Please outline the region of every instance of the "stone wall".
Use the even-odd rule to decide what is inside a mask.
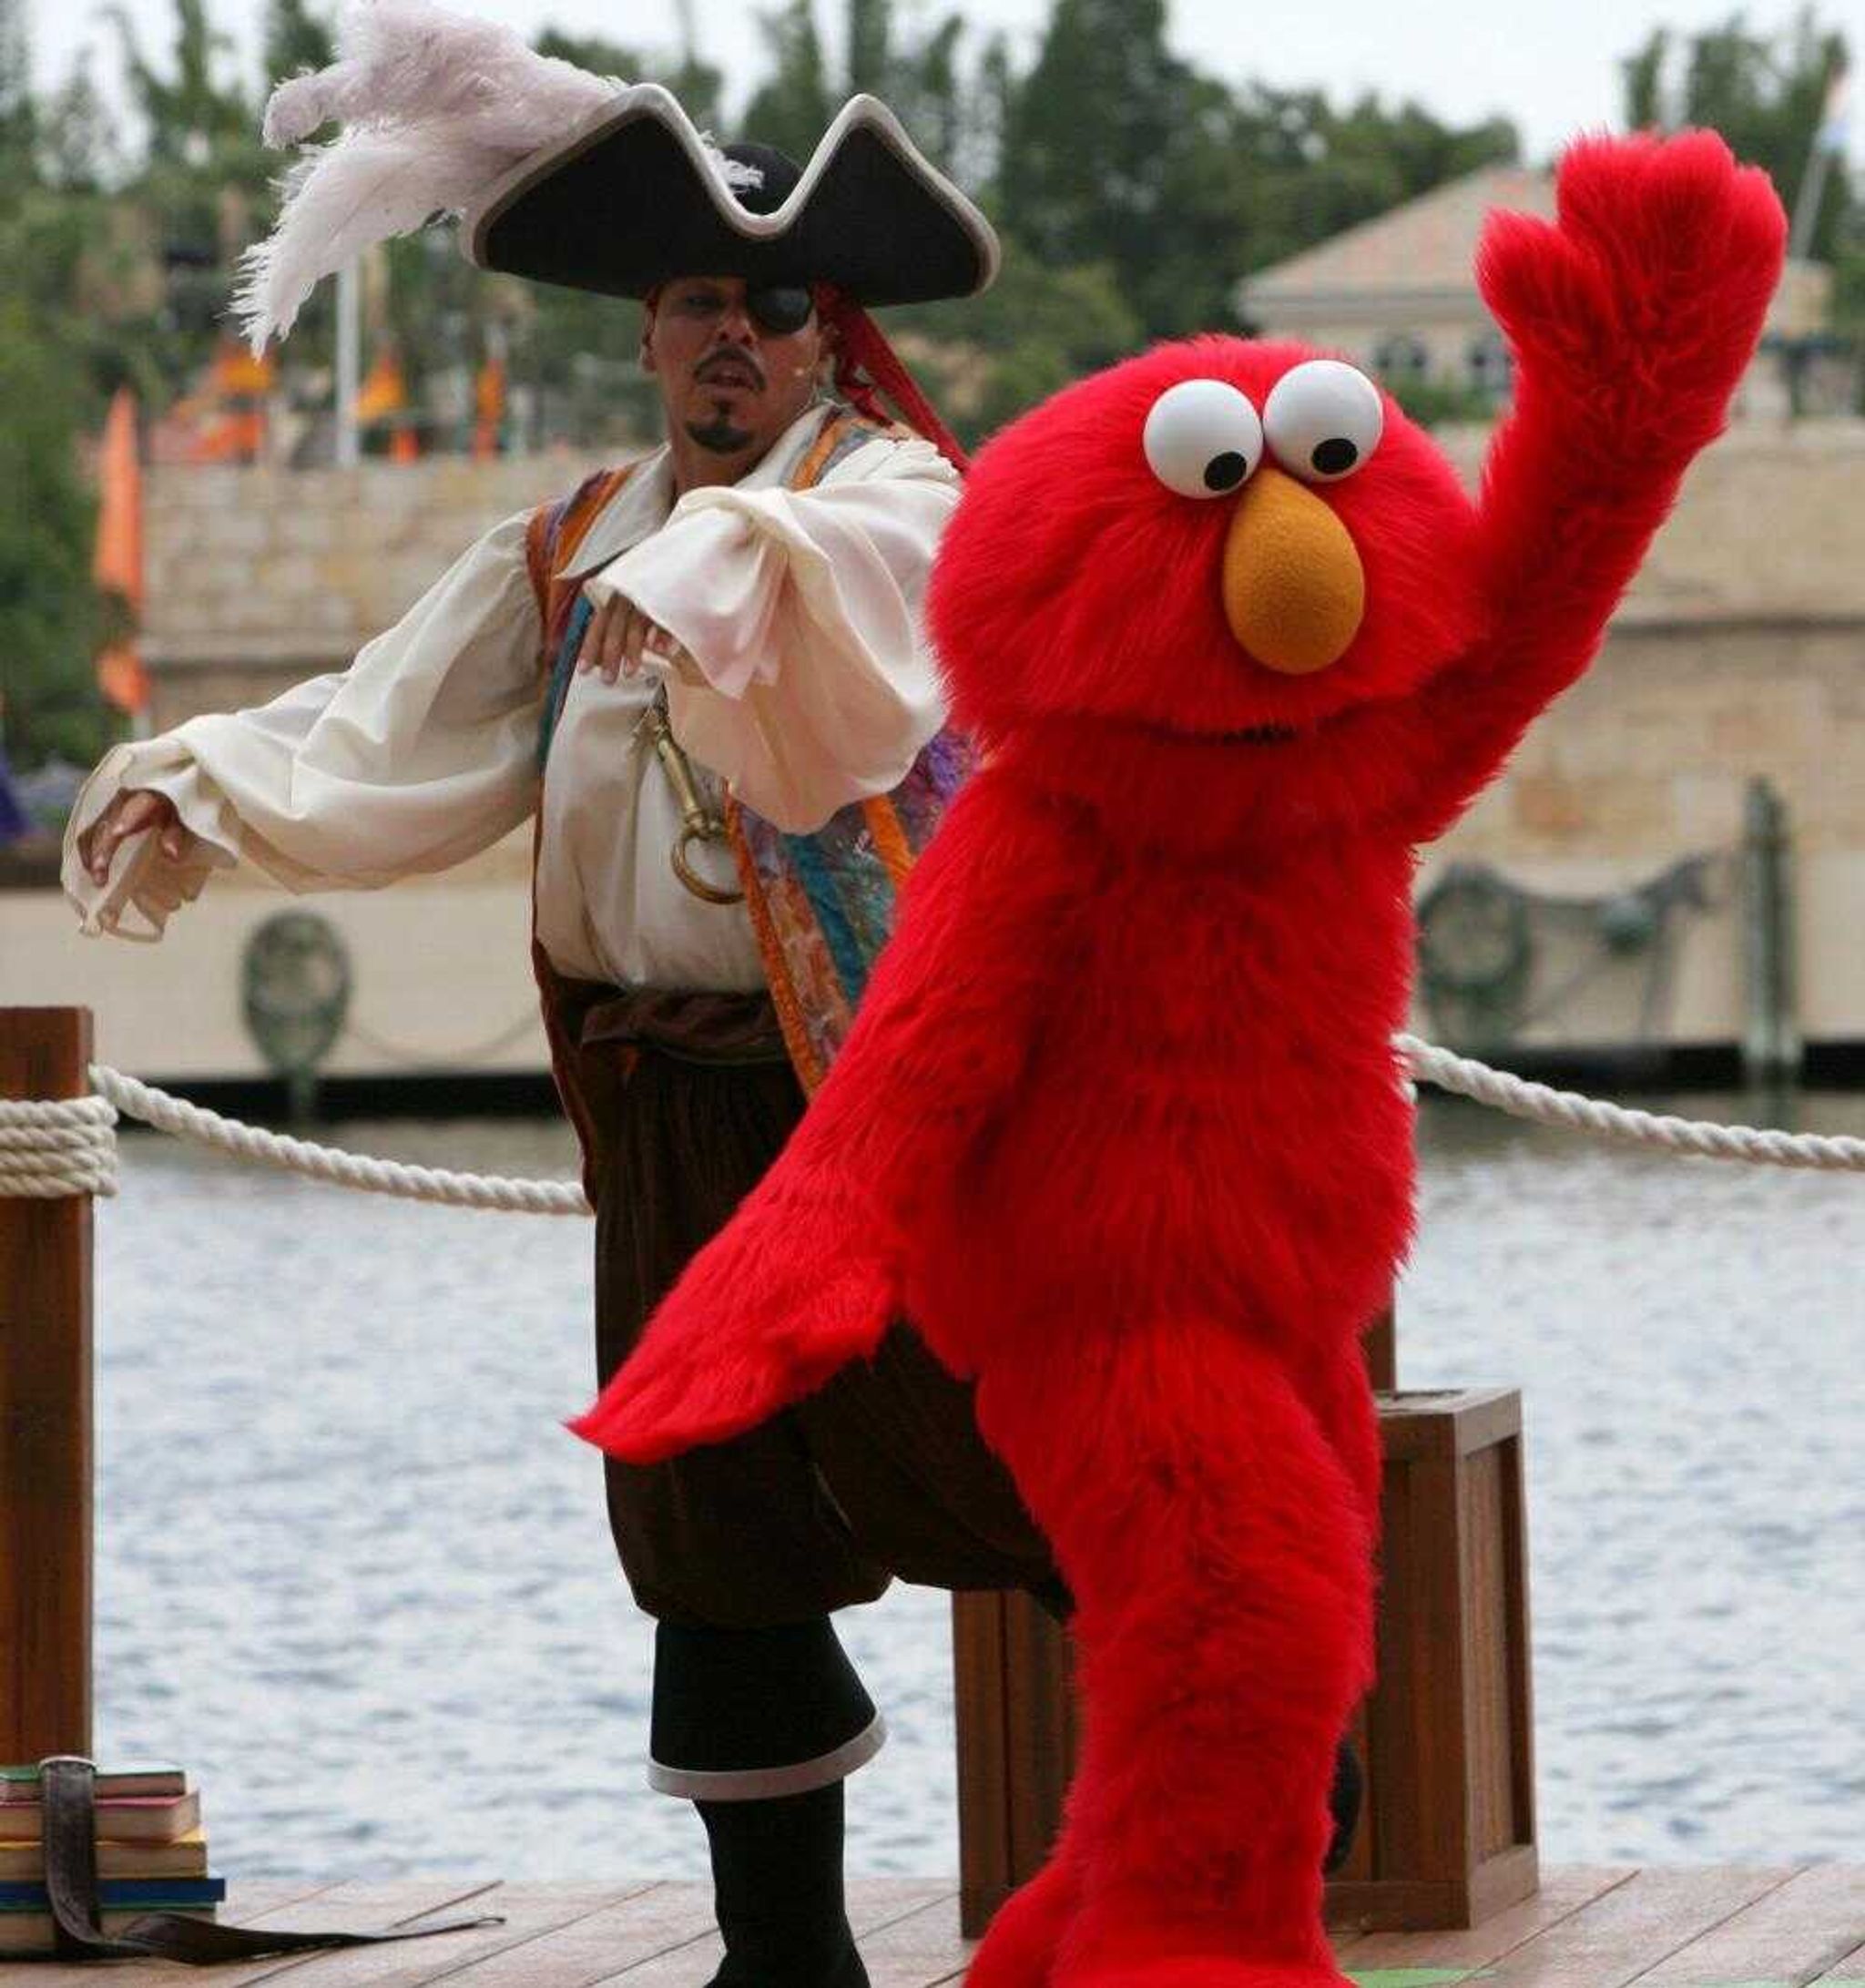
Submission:
[[[549,454],[485,463],[446,457],[403,466],[372,460],[349,469],[158,467],[148,480],[148,654],[154,687],[152,722],[158,731],[195,713],[259,701],[304,677],[345,666],[359,646],[399,617],[482,533],[501,518],[572,488],[596,464],[576,456]]]

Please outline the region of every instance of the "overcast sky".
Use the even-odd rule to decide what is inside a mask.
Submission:
[[[1500,111],[1516,119],[1533,158],[1544,158],[1576,127],[1611,122],[1618,110],[1618,60],[1659,23],[1686,30],[1720,24],[1734,11],[1736,0],[1324,0],[1254,9],[1232,0],[1170,0],[1171,37],[1177,51],[1233,82],[1251,74],[1282,86],[1321,86],[1339,97],[1373,88],[1391,97],[1413,97],[1446,121],[1470,122]],[[613,0],[490,0],[477,11],[498,15],[528,35],[547,23],[649,46],[675,41],[673,0],[617,6]],[[91,0],[29,0],[36,71],[45,84],[60,80],[84,43],[96,45],[101,79],[116,75],[115,40]],[[759,69],[761,53],[755,0],[696,0],[702,49],[741,92]],[[1005,28],[1026,55],[1049,9],[1046,0],[902,0],[899,11],[906,20],[938,18],[954,3],[976,29]],[[239,38],[240,61],[251,71],[262,0],[209,0],[212,17]],[[1857,66],[1865,56],[1865,0],[1824,0],[1819,20],[1845,33]],[[173,16],[172,0],[125,0],[152,52],[165,46]],[[1751,28],[1768,33],[1792,18],[1799,0],[1755,0],[1745,9]],[[1850,150],[1855,163],[1865,154],[1865,81],[1855,87]],[[819,15],[831,32],[842,13],[841,0],[820,0]]]

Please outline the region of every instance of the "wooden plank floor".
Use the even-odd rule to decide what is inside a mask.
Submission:
[[[1343,1970],[1367,1988],[1865,1988],[1865,1866],[1786,1868],[1563,1869],[1548,1872],[1540,1895],[1469,1932],[1339,1934],[1336,1945]],[[235,1884],[225,1914],[231,1922],[369,1929],[496,1912],[504,1922],[424,1942],[216,1968],[199,1976],[163,1963],[123,1963],[109,1968],[0,1965],[6,1987],[149,1988],[196,1977],[221,1988],[290,1977],[285,1988],[698,1988],[709,1980],[720,1952],[704,1886],[684,1883],[543,1884],[437,1882],[386,1885]],[[956,1889],[950,1881],[882,1880],[856,1883],[851,1909],[874,1988],[924,1988],[962,1980],[969,1949],[959,1937]]]

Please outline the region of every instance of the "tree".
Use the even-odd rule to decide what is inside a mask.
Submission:
[[[851,91],[884,94],[889,87],[892,50],[892,0],[848,0],[846,78]]]
[[[913,363],[926,373],[941,413],[968,446],[1069,382],[1117,361],[1141,342],[1141,328],[1106,266],[1053,270],[1006,239],[1002,275],[984,295],[890,311],[887,330],[908,348],[920,347]]]
[[[1625,119],[1635,128],[1709,127],[1720,132],[1738,156],[1767,169],[1790,214],[1814,159],[1816,138],[1832,80],[1849,65],[1844,36],[1821,26],[1811,9],[1805,9],[1772,40],[1748,31],[1743,14],[1733,14],[1722,26],[1687,38],[1661,27],[1621,64]],[[1828,261],[1849,234],[1855,200],[1844,167],[1828,174],[1806,252]]]
[[[1162,0],[1058,0],[1034,68],[1011,90],[994,190],[1009,230],[1051,265],[1107,263],[1149,336],[1172,336],[1234,322],[1231,293],[1238,278],[1492,159],[1517,157],[1516,132],[1504,119],[1458,130],[1409,102],[1389,111],[1374,96],[1338,111],[1321,93],[1249,83],[1236,91],[1176,58],[1167,46]]]
[[[250,143],[254,107],[235,87],[221,85],[216,75],[219,58],[231,48],[230,37],[209,24],[207,0],[176,0],[171,67],[164,74],[146,56],[125,6],[114,5],[107,15],[117,30],[131,94],[147,124],[148,156],[151,164],[183,164],[199,168],[209,165],[218,150]]]
[[[844,18],[844,63],[839,71],[831,65],[819,31],[813,0],[786,0],[786,4],[761,17],[760,25],[772,63],[771,72],[748,105],[741,125],[747,135],[803,158],[812,150],[843,98],[859,91],[880,95],[895,109],[930,158],[945,169],[954,170],[970,138],[976,88],[965,82],[959,56],[967,24],[958,11],[939,17],[914,40],[899,36],[892,0],[848,0]]]
[[[785,5],[759,16],[759,27],[771,65],[771,74],[750,100],[742,125],[747,133],[800,159],[807,158],[826,127],[831,114],[831,82],[811,0],[787,0]]]
[[[1034,66],[1014,93],[996,190],[1005,223],[1031,251],[1051,265],[1065,266],[1105,259],[1125,276],[1143,267],[1165,215],[1164,187],[1188,121],[1190,73],[1165,46],[1165,0],[1057,0]]]
[[[39,107],[36,117],[36,160],[40,177],[47,187],[71,199],[97,194],[121,177],[122,162],[113,119],[92,75],[92,51],[86,47],[75,62],[66,80],[48,103]]]
[[[5,739],[15,765],[28,766],[55,752],[80,761],[95,757],[108,736],[108,723],[91,673],[97,605],[87,566],[95,506],[83,480],[74,443],[84,410],[83,383],[24,300],[10,295],[0,302],[0,485],[9,499],[0,509],[0,654],[5,657]]]
[[[36,138],[36,117],[31,85],[31,66],[23,0],[0,0],[0,185],[12,184],[20,174],[31,175]]]
[[[267,92],[290,76],[328,67],[336,58],[335,38],[330,22],[321,15],[314,13],[304,0],[267,0],[263,33],[261,88]]]

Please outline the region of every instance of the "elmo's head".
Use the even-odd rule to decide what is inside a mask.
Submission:
[[[1443,455],[1361,372],[1299,345],[1208,336],[1158,348],[1066,389],[1004,430],[978,456],[934,568],[929,610],[961,723],[994,740],[1043,716],[1092,717],[1208,739],[1299,733],[1353,703],[1405,693],[1467,645],[1477,627],[1473,505]]]

